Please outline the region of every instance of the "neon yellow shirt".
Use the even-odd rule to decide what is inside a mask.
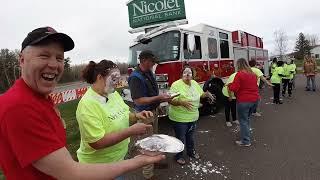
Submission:
[[[271,79],[271,83],[280,84],[281,84],[282,77],[278,75],[284,75],[284,71],[283,67],[278,67],[274,70],[274,74],[273,72]]]
[[[178,97],[174,98],[182,101],[189,101],[191,102],[193,106],[192,110],[189,110],[184,107],[180,106],[176,106],[170,105],[169,108],[169,119],[173,121],[180,122],[192,122],[197,121],[199,117],[199,113],[198,109],[200,104],[200,98],[203,93],[204,93],[202,89],[196,81],[192,80],[190,86],[186,84],[185,84],[182,79],[175,81],[172,85],[169,91],[181,93]]]
[[[294,64],[288,64],[290,65],[285,64],[284,69],[284,73],[286,77],[283,78],[286,79],[293,79],[293,78],[296,73],[296,65]]]
[[[77,108],[76,116],[79,126],[81,138],[80,147],[77,152],[77,156],[80,162],[87,163],[104,163],[115,162],[123,160],[128,151],[129,138],[113,146],[98,150],[93,149],[89,144],[96,142],[102,138],[107,134],[119,131],[129,127],[129,108],[124,102],[118,92],[114,92],[108,96],[108,100],[106,103],[106,98],[98,94],[90,87],[80,101]]]
[[[257,78],[257,83],[259,87],[260,84],[260,77],[264,75],[261,70],[255,67],[252,67],[251,70],[256,74]]]
[[[235,77],[237,73],[236,72],[231,75],[229,77],[227,81],[222,90],[223,95],[227,97],[229,97],[228,88],[228,86],[227,85],[233,82]],[[231,95],[232,99],[236,99],[236,98],[233,92],[231,90]]]
[[[271,73],[272,75],[277,67],[277,63],[272,63],[271,66]]]
[[[297,73],[296,68],[297,70],[296,64],[289,64],[293,67],[290,68],[294,69],[294,75]]]

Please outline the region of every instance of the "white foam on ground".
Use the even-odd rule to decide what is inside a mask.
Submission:
[[[191,162],[187,165],[183,167],[184,166],[180,167],[185,170],[184,175],[187,176],[192,179],[208,179],[205,177],[210,177],[210,175],[215,174],[220,176],[225,179],[228,179],[227,174],[230,173],[229,169],[223,165],[214,165],[213,162],[209,161],[196,160],[194,161],[189,161]],[[172,178],[168,178],[171,179],[175,179],[176,177]],[[183,179],[183,177],[181,176],[179,177]]]
[[[211,131],[209,130],[201,130],[197,132],[201,133],[209,133]]]

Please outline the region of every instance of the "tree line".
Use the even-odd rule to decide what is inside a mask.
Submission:
[[[298,59],[302,60],[307,55],[311,55],[311,51],[314,46],[318,45],[319,40],[318,36],[314,35],[307,35],[307,36],[302,33],[300,33],[297,39],[295,47],[294,54],[295,58]]]
[[[311,55],[311,51],[313,47],[319,45],[319,39],[318,35],[314,34],[305,34],[301,32],[298,36],[296,40],[294,51],[292,54],[295,58],[299,60],[303,60],[306,55]],[[281,59],[282,59],[287,55],[288,51],[288,42],[289,40],[287,35],[285,31],[280,29],[281,30],[276,30],[274,33],[274,37],[275,51],[280,58]]]
[[[21,73],[19,63],[19,55],[20,51],[18,50],[1,49],[0,52],[0,80],[1,78],[0,85],[0,94],[4,92],[10,88],[13,84],[15,80],[19,78]],[[64,73],[60,81],[60,83],[65,83],[72,82],[81,81],[81,73],[87,64],[79,64],[73,65],[71,64],[72,60],[68,57],[64,59]],[[116,62],[120,70],[121,74],[127,74],[127,71],[128,67],[127,63]]]

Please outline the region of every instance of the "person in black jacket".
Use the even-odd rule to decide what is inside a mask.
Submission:
[[[216,97],[216,101],[215,102],[211,102],[206,99],[206,98],[201,100],[201,104],[203,105],[200,109],[200,115],[207,115],[217,113],[223,106],[224,108],[224,97],[222,93],[222,89],[224,85],[223,81],[219,78],[218,78],[213,75],[210,79],[206,81],[203,87],[203,91],[205,92],[208,91]]]

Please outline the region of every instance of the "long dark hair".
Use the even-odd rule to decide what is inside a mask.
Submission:
[[[277,62],[277,66],[280,67],[282,67],[284,64],[285,63],[281,60]]]
[[[249,63],[250,67],[255,67],[257,63],[256,60],[250,60]]]
[[[272,62],[275,63],[277,63],[277,58],[275,58],[277,57],[273,58]]]
[[[82,72],[82,77],[87,83],[92,84],[96,82],[98,74],[99,75],[106,77],[110,71],[111,70],[119,67],[113,62],[109,60],[103,60],[98,63],[93,62],[95,61],[90,61],[89,63]]]

